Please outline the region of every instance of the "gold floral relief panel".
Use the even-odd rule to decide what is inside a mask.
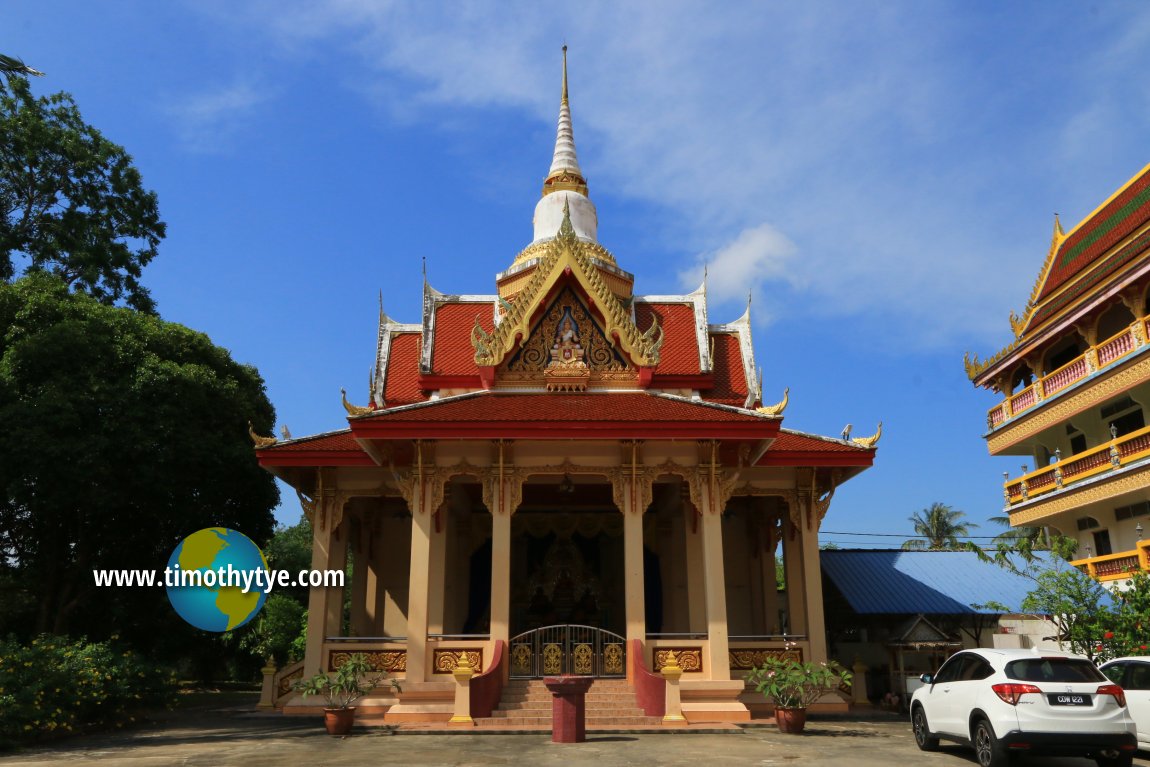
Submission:
[[[400,672],[406,672],[406,666],[407,654],[405,650],[362,651],[372,671],[393,673]],[[348,651],[330,652],[328,671],[336,671],[356,653]]]
[[[800,648],[786,649],[748,648],[730,648],[729,653],[730,670],[749,670],[757,666],[761,666],[767,659],[790,659],[802,662],[802,652]]]
[[[552,351],[563,345],[575,345],[581,350],[583,362],[594,371],[623,371],[627,369],[626,361],[608,340],[599,324],[588,309],[570,288],[565,288],[546,310],[541,318],[532,329],[529,337],[507,363],[506,371],[517,373],[542,372],[552,360]]]
[[[676,648],[656,649],[654,653],[654,671],[657,673],[669,663],[672,653],[680,668],[686,673],[701,673],[703,668],[701,647],[685,647],[683,648]]]
[[[533,654],[531,646],[526,644],[514,645],[511,655],[511,662],[512,673],[516,675],[529,675],[533,670]]]
[[[433,651],[433,674],[451,674],[458,665],[461,656],[465,653],[468,661],[477,674],[482,672],[482,649],[444,648],[438,648]]]

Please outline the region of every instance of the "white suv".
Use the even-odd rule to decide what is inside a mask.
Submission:
[[[1124,692],[1083,656],[1033,650],[973,649],[959,652],[947,660],[937,674],[921,676],[924,685],[913,693],[910,709],[915,739],[921,750],[937,750],[940,738],[973,745],[981,767],[1005,766],[1015,753],[1094,757],[1100,767],[1131,766],[1136,746],[1135,725],[1128,714]]]

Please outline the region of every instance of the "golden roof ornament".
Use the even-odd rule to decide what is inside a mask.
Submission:
[[[343,406],[349,416],[359,416],[368,414],[374,411],[369,407],[359,406],[351,404],[346,397],[346,390],[341,387],[341,398]]]
[[[772,406],[761,407],[757,409],[757,412],[767,415],[776,416],[781,416],[789,403],[789,387],[785,387],[784,394],[782,400],[776,404]]]
[[[867,449],[871,449],[875,448],[882,435],[882,423],[880,420],[875,434],[869,437],[861,437],[851,440],[857,445]]]
[[[250,419],[248,422],[248,433],[256,449],[266,448],[276,444],[278,440],[273,436],[261,436],[254,431],[254,427]]]

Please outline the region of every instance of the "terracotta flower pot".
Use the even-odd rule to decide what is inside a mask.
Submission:
[[[804,730],[806,719],[806,709],[800,708],[776,708],[775,713],[776,723],[781,733],[800,734]]]
[[[324,709],[324,717],[325,727],[329,735],[345,735],[349,734],[354,723],[356,709],[353,706],[348,708]]]

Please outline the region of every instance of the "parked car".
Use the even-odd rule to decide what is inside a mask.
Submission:
[[[1126,696],[1129,713],[1136,725],[1139,747],[1150,751],[1150,656],[1121,657],[1101,665],[1101,671],[1113,681],[1123,687]]]
[[[981,767],[997,767],[1008,764],[1014,753],[1091,757],[1102,767],[1130,766],[1137,746],[1134,723],[1129,714],[1124,691],[1083,656],[1032,650],[1002,649],[970,649],[955,654],[933,675],[922,675],[923,686],[913,693],[910,709],[914,735],[920,750],[933,751],[942,739],[972,745]]]

